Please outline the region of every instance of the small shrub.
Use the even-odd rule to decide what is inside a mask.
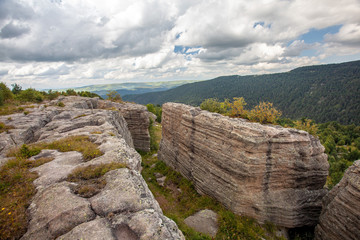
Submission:
[[[228,111],[228,101],[224,102],[219,102],[218,99],[217,99],[212,98],[204,100],[201,104],[200,107],[202,110],[208,110],[206,111],[214,112],[222,114],[226,114]]]
[[[8,125],[7,125],[2,122],[0,122],[0,133],[5,132],[6,130],[6,133],[9,129],[13,129],[15,127]]]
[[[233,102],[231,103],[227,100],[225,100],[224,104],[226,105],[229,110],[227,110],[229,111],[225,114],[228,115],[231,117],[244,118],[248,118],[248,111],[244,109],[247,104],[244,99],[243,97],[235,97],[234,99],[233,97]]]
[[[66,92],[66,96],[77,96],[77,94],[75,90],[73,89],[67,89]]]
[[[109,100],[115,102],[122,102],[122,99],[120,95],[117,91],[113,91],[113,90],[111,91],[107,91],[108,93],[106,94],[107,98],[107,100]]]
[[[60,102],[57,103],[57,106],[61,107],[65,107],[65,104],[64,103],[60,101]]]
[[[11,90],[13,94],[17,95],[18,94],[22,91],[22,87],[19,85],[15,83],[15,84],[10,85],[12,86],[12,90]]]
[[[148,111],[156,115],[156,121],[159,123],[161,123],[162,114],[162,110],[161,106],[158,105],[156,106],[152,104],[147,104],[146,106]]]
[[[25,114],[23,115],[27,115],[31,112],[27,111],[22,112]]]
[[[0,85],[0,106],[4,104],[4,102],[10,100],[14,98],[14,96],[10,89],[7,87],[5,83],[1,82]]]
[[[307,131],[309,133],[314,136],[317,136],[318,128],[314,121],[310,119],[303,118],[302,120],[298,120],[294,122],[294,128],[301,130]]]
[[[61,92],[49,90],[48,92],[44,94],[46,99],[53,100],[55,99],[62,94],[59,93]]]
[[[268,102],[260,102],[260,104],[256,106],[249,112],[249,116],[248,116],[250,121],[259,122],[263,124],[268,123],[276,123],[276,120],[281,116],[281,112],[274,108],[272,103]]]
[[[20,151],[20,155],[24,158],[29,158],[33,156],[38,155],[41,151],[41,149],[34,147],[30,147],[30,148],[25,144],[23,144],[19,151]]]

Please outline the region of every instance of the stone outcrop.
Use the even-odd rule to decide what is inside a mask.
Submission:
[[[320,240],[333,240],[342,239],[346,240],[355,239],[359,239],[360,233],[360,160],[358,160],[350,167],[346,171],[342,179],[324,198],[322,211],[320,217],[320,221],[315,230],[315,239]]]
[[[213,197],[238,214],[254,217],[260,222],[270,221],[279,226],[291,228],[316,225],[321,209],[321,200],[327,191],[323,187],[326,181],[329,166],[323,147],[318,139],[303,131],[275,126],[248,122],[242,119],[233,119],[182,104],[168,103],[163,105],[162,126],[162,137],[158,157],[193,182],[197,191]]]
[[[128,128],[131,133],[132,137],[134,141],[134,145],[135,149],[141,150],[146,152],[150,152],[150,144],[149,125],[150,123],[149,118],[153,118],[153,114],[148,112],[146,107],[142,105],[129,103],[118,103],[106,101],[101,101],[100,106],[104,108],[114,108],[120,111],[120,112],[125,119],[128,125]]]
[[[141,157],[135,150],[132,136],[127,123],[119,111],[100,109],[99,100],[76,97],[66,97],[29,108],[29,114],[14,114],[7,116],[0,116],[0,120],[6,124],[14,126],[14,128],[0,134],[0,158],[4,158],[8,149],[15,146],[20,146],[24,143],[43,142],[51,142],[70,136],[87,136],[104,154],[89,161],[85,161],[79,152],[60,152],[56,150],[44,150],[30,159],[37,159],[41,157],[50,157],[54,160],[32,169],[40,176],[34,181],[37,191],[28,209],[30,220],[28,229],[22,239],[143,239],[184,239],[184,236],[173,221],[164,216],[159,206],[139,172],[141,167]],[[113,162],[124,163],[128,167],[111,171],[105,174],[106,186],[97,194],[89,198],[84,198],[76,194],[74,190],[78,183],[68,182],[66,177],[76,168]],[[59,101],[64,103],[66,107],[57,107]]]
[[[195,214],[184,219],[184,223],[188,226],[194,229],[199,232],[209,235],[214,238],[215,238],[218,231],[218,214],[215,212],[211,210],[206,209],[200,211]]]

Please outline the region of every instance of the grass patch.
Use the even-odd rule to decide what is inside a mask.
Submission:
[[[161,137],[161,125],[159,124],[155,124],[151,117],[150,119],[149,117],[149,125],[150,143],[150,150],[155,151],[157,151],[159,148],[159,144]]]
[[[30,172],[30,168],[37,167],[54,159],[52,158],[42,158],[32,161],[27,159],[38,154],[43,149],[55,149],[62,152],[73,151],[78,151],[82,153],[85,160],[89,160],[103,154],[97,147],[97,145],[91,142],[88,136],[72,136],[50,143],[37,143],[28,145],[24,144],[20,147],[9,151],[8,157],[14,157],[5,164],[0,170],[0,239],[19,239],[26,231],[28,224],[28,218],[26,211],[31,199],[36,193],[35,188],[32,183],[38,176],[35,172]],[[117,168],[124,167],[124,164],[115,164],[105,165],[101,167],[92,167],[81,171],[77,170],[74,175],[68,177],[76,181],[76,176],[82,179],[89,179],[97,184],[95,187],[91,185],[78,184],[83,187],[77,191],[82,195],[89,196],[90,191],[95,192],[100,186],[104,185],[103,181],[96,182],[94,178],[103,176],[106,172]],[[88,189],[93,187],[95,190]]]
[[[102,188],[104,188],[106,184],[106,180],[103,176],[109,171],[121,168],[125,168],[127,164],[119,163],[108,163],[110,164],[105,164],[93,165],[85,167],[80,167],[73,170],[71,174],[68,176],[67,180],[71,182],[75,182],[78,184],[71,189],[75,192],[73,193],[80,195],[81,197],[88,198],[93,196],[100,192]]]
[[[35,172],[29,172],[30,168],[39,166],[54,159],[51,158],[42,158],[32,161],[22,157],[18,157],[10,160],[0,169],[0,207],[1,205],[0,214],[0,239],[19,239],[26,231],[28,224],[28,219],[26,211],[32,197],[36,193],[35,188],[32,183],[38,176]]]
[[[7,131],[14,128],[13,126],[8,125],[4,124],[6,123],[0,122],[0,133],[4,132],[8,132]]]
[[[285,239],[276,236],[276,226],[268,222],[264,226],[260,225],[257,221],[251,218],[236,215],[227,209],[218,202],[210,197],[198,194],[191,182],[183,177],[178,173],[174,171],[163,162],[158,160],[155,154],[156,150],[149,153],[141,152],[143,169],[142,174],[152,192],[159,203],[165,215],[175,221],[187,239],[196,240],[204,239],[209,240],[213,238],[199,233],[187,226],[184,222],[185,218],[192,215],[201,210],[206,209],[210,209],[218,213],[218,217],[219,230],[215,239],[267,239]],[[154,125],[154,131],[149,132],[159,145],[161,135],[161,125]],[[158,184],[155,174],[160,173],[166,177],[164,187]]]
[[[91,134],[102,134],[102,132],[100,131],[95,131],[91,132]]]
[[[80,114],[82,115],[79,115],[73,118],[74,119],[80,118],[88,115],[84,114]]]
[[[76,151],[83,153],[84,160],[88,161],[104,154],[98,149],[96,144],[91,142],[88,136],[71,136],[49,143],[37,143],[26,145],[25,144],[19,149],[14,149],[9,152],[7,156],[10,157],[15,157],[19,156],[24,157],[30,157],[36,155],[43,149],[52,149],[57,150],[61,152]]]
[[[19,103],[13,102],[15,103],[7,103],[4,105],[0,107],[0,115],[11,115],[11,114],[24,112],[24,107],[19,107],[20,103]]]

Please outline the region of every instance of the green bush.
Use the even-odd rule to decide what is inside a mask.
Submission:
[[[52,100],[56,99],[60,94],[61,96],[60,92],[56,91],[49,90],[48,92],[44,94],[47,99]]]
[[[39,148],[33,147],[30,148],[25,144],[24,143],[20,149],[20,152],[21,156],[25,158],[29,158],[31,157],[39,154],[41,150]]]
[[[115,102],[122,102],[122,99],[120,95],[117,91],[111,90],[113,91],[107,91],[108,93],[106,95],[108,100]]]
[[[1,82],[0,85],[0,105],[3,105],[5,101],[10,100],[14,98],[14,96],[10,89],[7,87],[5,83]]]
[[[66,95],[69,96],[77,96],[77,94],[75,90],[73,89],[67,89],[66,91]]]
[[[206,99],[200,104],[200,108],[203,110],[208,110],[206,111],[214,112],[222,114],[226,114],[228,111],[227,106],[228,105],[223,103],[225,102],[219,102],[218,99],[210,98],[211,99]]]
[[[44,95],[42,94],[38,91],[32,88],[28,88],[28,89],[21,91],[17,96],[16,94],[16,98],[22,102],[42,102],[44,99]]]
[[[147,104],[146,106],[148,111],[156,115],[157,118],[156,119],[157,122],[161,123],[162,113],[162,109],[160,105],[154,106],[156,105],[151,104]]]

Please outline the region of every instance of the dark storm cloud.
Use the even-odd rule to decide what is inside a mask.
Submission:
[[[10,18],[10,19],[25,20],[32,18],[34,14],[34,12],[31,7],[30,7],[26,5],[22,5],[14,1],[10,0],[0,0],[0,22],[5,19]]]
[[[0,38],[1,38],[5,39],[18,37],[29,32],[31,30],[27,27],[17,26],[11,22],[6,25],[0,30]]]

